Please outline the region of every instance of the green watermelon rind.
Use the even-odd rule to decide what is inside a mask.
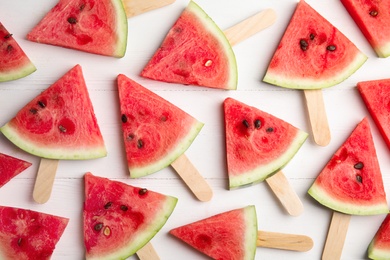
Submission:
[[[175,148],[170,151],[167,155],[154,163],[146,166],[138,167],[133,167],[129,166],[129,169],[131,178],[140,178],[158,171],[170,165],[186,151],[190,146],[205,124],[196,120],[190,131],[188,131],[187,135],[182,138],[182,141],[177,144]]]
[[[245,244],[245,250],[248,254],[246,255],[245,259],[254,259],[255,257],[257,247],[258,227],[257,216],[255,206],[251,205],[244,208],[244,214],[245,222],[247,227],[245,233],[244,240],[243,244]]]
[[[178,199],[174,197],[168,196],[167,195],[165,203],[163,207],[161,207],[160,213],[156,214],[155,220],[152,224],[148,223],[149,226],[148,229],[144,229],[142,233],[137,235],[137,240],[133,241],[130,241],[127,245],[113,253],[105,255],[95,256],[89,256],[85,258],[88,260],[93,260],[126,259],[130,256],[135,254],[135,253],[149,242],[161,229],[165,224],[176,206]]]
[[[368,250],[368,257],[371,259],[389,259],[390,254],[390,250],[388,248],[388,250],[376,248],[375,242],[377,241],[373,240],[369,245]]]
[[[23,66],[19,68],[15,68],[14,70],[8,71],[4,73],[1,73],[0,71],[0,82],[4,82],[8,81],[15,80],[25,77],[31,74],[36,71],[36,68],[34,64],[30,61]]]
[[[331,195],[326,192],[318,185],[315,182],[308,191],[308,194],[312,196],[315,199],[321,204],[329,208],[334,210],[345,214],[356,215],[374,215],[385,214],[389,213],[389,209],[387,203],[385,202],[374,205],[367,206],[365,205],[358,205],[335,199]]]
[[[219,41],[222,46],[225,53],[229,61],[229,66],[230,74],[231,78],[225,89],[231,90],[235,90],[237,88],[238,80],[238,72],[236,60],[235,55],[232,49],[232,47],[226,36],[223,32],[215,23],[204,11],[200,6],[191,0],[187,8],[198,17],[200,22],[204,25],[204,28],[208,29]]]
[[[123,3],[121,0],[116,0],[118,1],[112,1],[114,8],[115,8],[118,20],[117,21],[117,29],[116,34],[118,37],[118,41],[114,52],[113,55],[115,57],[121,58],[125,56],[126,51],[127,47],[128,31],[128,20]]]
[[[288,149],[276,159],[266,165],[262,165],[252,170],[242,174],[235,176],[229,176],[229,188],[234,189],[251,185],[261,182],[270,177],[278,172],[291,160],[301,147],[308,137],[308,133],[298,129],[296,136],[290,145]]]
[[[0,128],[0,132],[1,132],[13,143],[18,147],[27,152],[36,156],[49,159],[68,160],[82,160],[99,158],[107,156],[107,151],[104,145],[100,147],[91,147],[87,149],[82,147],[62,148],[53,149],[53,148],[42,147],[34,143],[29,141],[21,135],[19,134],[17,130],[8,123]]]
[[[294,77],[296,78],[288,77],[283,77],[285,76],[268,70],[262,81],[285,88],[296,89],[305,89],[309,90],[314,89],[321,89],[331,87],[336,85],[342,82],[348,78],[354,73],[365,63],[368,58],[366,55],[361,52],[357,52],[354,61],[349,64],[343,71],[338,73],[335,77],[321,80],[309,78],[301,77]]]

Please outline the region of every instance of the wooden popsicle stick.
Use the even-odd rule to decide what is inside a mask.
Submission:
[[[269,185],[271,189],[284,207],[290,215],[295,216],[300,215],[303,211],[303,205],[300,199],[291,186],[282,171],[279,172],[270,177],[266,179],[267,184]]]
[[[176,0],[122,0],[123,6],[124,6],[127,17],[128,18],[159,8],[173,3]]]
[[[159,260],[160,258],[154,248],[150,242],[136,252],[137,255],[140,260]]]
[[[171,165],[179,175],[194,194],[199,200],[205,202],[211,200],[213,194],[212,190],[208,184],[198,171],[184,154],[183,154],[174,161]]]
[[[342,252],[350,220],[351,215],[345,214],[338,212],[334,211],[333,214],[327,237],[323,251],[322,258],[324,260],[330,260],[341,259]]]
[[[258,235],[256,245],[259,247],[273,248],[303,252],[308,251],[313,247],[313,240],[309,237],[304,235],[288,234],[272,232],[258,231]]]
[[[41,159],[37,175],[35,182],[33,193],[33,198],[37,203],[41,203],[42,204],[46,202],[47,202],[50,197],[55,177],[57,168],[58,166],[59,160],[55,160],[42,158]]]
[[[323,99],[322,90],[318,89],[316,90],[304,90],[304,93],[309,116],[309,118],[315,143],[321,146],[327,146],[330,142],[331,136],[327,118],[325,107]]]
[[[231,27],[224,31],[224,33],[227,38],[232,46],[248,38],[258,32],[270,26],[275,22],[276,18],[276,14],[274,10],[270,9],[266,9],[248,18],[234,26]]]

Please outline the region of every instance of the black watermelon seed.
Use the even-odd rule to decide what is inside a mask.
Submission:
[[[12,45],[8,45],[7,47],[7,51],[10,52],[13,50],[13,46]]]
[[[17,245],[20,246],[21,246],[22,240],[24,239],[20,238],[19,238],[17,242]]]
[[[70,17],[66,20],[71,24],[76,24],[77,23],[77,19],[74,17]]]
[[[5,34],[4,39],[8,39],[12,37],[13,34],[10,34],[10,33],[6,35]]]
[[[121,119],[123,123],[126,123],[128,120],[126,115],[124,114],[122,114]]]
[[[120,208],[122,211],[127,211],[128,209],[128,207],[124,205],[121,205]]]
[[[41,101],[38,101],[38,105],[42,108],[45,108],[46,105]]]
[[[245,127],[248,128],[249,128],[249,124],[247,120],[245,118],[242,122]]]
[[[306,51],[308,46],[308,42],[306,40],[302,39],[300,41],[300,48],[304,51]]]
[[[68,130],[63,126],[61,125],[60,124],[59,129],[60,131],[64,133]]]
[[[112,202],[109,202],[105,204],[104,207],[106,209],[110,208],[112,206]]]
[[[99,231],[103,228],[103,223],[98,223],[94,226],[94,230]]]
[[[254,124],[256,129],[259,129],[261,126],[261,122],[258,118],[257,120],[255,120]]]
[[[137,147],[140,148],[142,148],[144,145],[143,141],[141,140],[143,139],[139,139],[137,143]]]
[[[144,195],[149,191],[145,188],[141,188],[143,189],[140,189],[138,193],[140,194],[138,195]]]
[[[328,47],[327,45],[327,50],[330,51],[335,51],[336,50],[336,46],[334,45],[329,45]]]
[[[32,108],[29,110],[32,114],[35,114],[39,111],[35,108]]]
[[[314,40],[315,36],[312,32],[309,37],[310,37],[310,40]]]
[[[362,183],[362,177],[360,175],[356,175],[356,178],[357,182]]]
[[[271,127],[270,127],[266,129],[266,132],[270,132],[269,133],[274,131],[275,130]]]
[[[365,165],[361,162],[359,162],[355,164],[354,167],[355,169],[359,169],[359,170],[363,168],[364,166]]]

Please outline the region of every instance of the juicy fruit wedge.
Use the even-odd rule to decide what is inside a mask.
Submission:
[[[173,211],[177,202],[176,198],[168,196],[145,189],[131,186],[121,182],[114,181],[104,178],[95,176],[90,173],[85,173],[85,199],[83,215],[84,221],[84,240],[86,251],[86,259],[125,259],[135,253],[152,239],[165,223]]]
[[[368,250],[368,257],[371,259],[389,259],[390,253],[390,214],[387,214],[377,232],[369,245]]]
[[[125,146],[128,165],[131,177],[136,178],[150,174],[168,166],[187,150],[204,125],[182,110],[171,103],[122,74],[118,75],[118,85],[123,135]]]
[[[366,106],[384,139],[390,150],[390,93],[390,79],[382,79],[380,80],[376,80],[360,82],[357,85],[358,90]]]
[[[390,19],[390,14],[388,11],[390,8],[390,1],[386,0],[382,1],[370,0],[341,0],[341,1],[349,13],[364,35],[375,51],[379,57],[383,57],[384,58],[390,56],[390,33],[389,29]]]
[[[19,79],[29,75],[35,71],[36,71],[36,67],[34,65],[16,41],[11,33],[10,34],[1,22],[0,25],[0,82],[2,82]]]
[[[0,206],[0,259],[23,259],[30,260],[43,259],[50,259],[52,254],[68,223],[69,219],[57,216],[47,214],[26,209],[16,208],[12,207]]]
[[[1,132],[12,142],[17,146],[26,151],[37,156],[50,159],[88,159],[104,157],[107,153],[87,89],[80,66],[76,65],[52,85],[40,94],[19,111],[16,116],[0,129]]]
[[[169,233],[196,249],[214,259],[254,259],[256,251],[256,245],[258,229],[257,228],[257,220],[256,211],[254,206],[249,206],[242,208],[233,210],[215,215],[205,219],[173,229]]]
[[[301,0],[298,4],[296,9],[284,34],[271,60],[263,81],[279,86],[287,88],[300,89],[319,89],[333,86],[343,81],[360,68],[367,58],[352,42],[330,23],[303,0]]]
[[[75,0],[60,0],[46,15],[30,32],[26,38],[31,41],[74,49],[91,53],[109,56],[122,57],[125,55],[127,40],[128,27],[126,14],[121,0],[89,0],[85,1]]]
[[[0,153],[0,188],[10,181],[11,179],[32,165],[31,163],[2,153]]]
[[[307,138],[308,134],[286,122],[274,116],[264,112],[254,107],[249,106],[241,102],[231,98],[227,98],[224,103],[227,161],[230,189],[263,181],[280,170],[287,164],[300,148]]]
[[[213,88],[226,89],[236,89],[237,85],[237,67],[235,57],[230,45],[224,34],[203,10],[191,0],[187,7],[170,30],[159,48],[140,74],[144,77],[166,82],[196,85]]]
[[[364,118],[357,126],[348,138],[336,152],[318,176],[308,192],[316,200],[323,205],[332,209],[346,214],[357,215],[365,215],[384,214],[389,212],[382,178],[369,124],[368,119]]]

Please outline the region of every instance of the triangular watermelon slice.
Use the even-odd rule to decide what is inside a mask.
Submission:
[[[52,159],[89,159],[103,157],[107,154],[103,139],[101,134],[84,79],[80,65],[76,65],[61,78],[31,101],[17,113],[17,115],[6,124],[0,130],[11,142],[25,151],[40,157]]]
[[[257,228],[257,219],[255,206],[248,206],[243,208],[227,211],[193,223],[172,229],[169,233],[196,249],[214,259],[254,259],[256,252],[256,245],[258,229]]]
[[[141,73],[141,76],[152,79],[166,82],[188,84],[221,89],[236,89],[237,85],[237,67],[234,54],[229,42],[224,34],[207,14],[194,2],[190,1],[187,7],[170,30],[159,48]]]
[[[382,1],[374,0],[365,1],[347,0],[341,0],[342,3],[360,29],[379,57],[383,57],[384,58],[390,56],[390,32],[389,28],[390,20],[390,15],[389,11],[390,7],[390,0],[380,0]]]
[[[70,219],[25,209],[4,206],[0,206],[0,259],[16,259],[35,260],[39,259],[46,260],[50,259],[56,246],[62,235]]]
[[[300,148],[307,138],[308,134],[286,122],[272,115],[238,101],[232,98],[227,98],[224,102],[226,142],[227,161],[230,189],[263,181],[280,170],[287,164]]]
[[[390,214],[387,214],[381,225],[375,235],[368,247],[368,257],[371,259],[389,259],[390,257]]]
[[[4,186],[7,183],[14,177],[32,165],[31,163],[11,156],[1,153],[0,154],[0,187]]]
[[[390,149],[390,89],[390,79],[382,79],[380,80],[376,80],[360,82],[357,85],[358,90],[374,121],[379,129],[387,145]]]
[[[348,138],[336,152],[318,176],[308,192],[310,195],[320,203],[332,209],[346,214],[357,215],[365,215],[384,214],[389,212],[382,177],[377,158],[368,119],[364,118],[357,126]]]
[[[87,1],[71,0],[60,0],[33,29],[27,34],[27,39],[31,41],[74,49],[91,53],[109,56],[119,57],[123,57],[126,51],[128,27],[126,14],[121,0],[91,0]]]
[[[163,226],[173,211],[177,202],[176,198],[168,196],[145,189],[131,186],[121,182],[109,180],[110,179],[95,176],[90,173],[85,173],[85,199],[83,215],[84,221],[84,239],[86,250],[86,259],[125,259],[136,252],[152,239]]]
[[[11,33],[8,32],[4,25],[0,22],[0,82],[15,80],[27,76],[36,71],[36,67],[34,65],[16,41]]]
[[[265,76],[263,80],[268,83],[287,88],[300,89],[319,89],[333,86],[343,81],[360,68],[367,58],[348,38],[304,1],[300,0],[287,28],[271,60]]]
[[[168,166],[187,150],[203,126],[203,124],[182,110],[171,103],[122,74],[118,75],[118,85],[123,134],[128,165],[131,177],[136,178],[150,174]]]

